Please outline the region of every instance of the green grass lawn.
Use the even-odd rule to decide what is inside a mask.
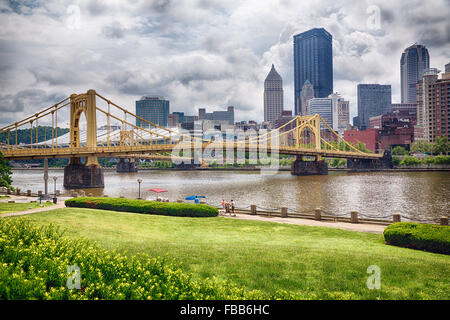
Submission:
[[[35,203],[14,203],[0,202],[0,214],[23,211],[36,208],[39,208],[40,206],[39,202]],[[53,205],[53,203],[49,202],[42,202],[43,206],[46,207]]]
[[[346,231],[337,229],[240,220],[222,217],[206,218],[191,218],[171,217],[75,208],[65,208],[28,215],[27,219],[39,224],[53,223],[65,229],[67,236],[75,238],[84,237],[94,241],[104,248],[117,250],[128,255],[139,253],[173,258],[196,277],[213,277],[229,280],[248,289],[259,289],[267,293],[272,293],[279,289],[301,293],[305,297],[328,299],[450,299],[450,256],[430,253],[385,245],[383,235]],[[381,290],[369,290],[365,284],[369,276],[367,269],[371,264],[381,267]]]

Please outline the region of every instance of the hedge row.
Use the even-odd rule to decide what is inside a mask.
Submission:
[[[0,300],[55,299],[59,300],[76,299],[165,299],[185,299],[189,300],[206,299],[291,299],[295,297],[283,290],[269,296],[255,290],[249,291],[228,282],[208,278],[196,280],[182,270],[178,265],[160,258],[151,258],[146,255],[128,257],[113,251],[104,250],[86,240],[75,240],[67,238],[54,226],[38,227],[22,218],[0,218]],[[67,272],[78,268],[80,281],[69,281],[77,278]]]
[[[69,207],[75,207],[101,209],[108,210],[130,212],[150,214],[189,217],[213,217],[218,215],[218,209],[209,205],[201,204],[173,203],[167,203],[155,201],[139,200],[121,198],[89,197],[80,197],[66,200],[65,205]]]
[[[384,232],[384,237],[387,244],[438,253],[450,254],[450,227],[446,226],[432,225],[408,222],[398,222],[387,227]]]

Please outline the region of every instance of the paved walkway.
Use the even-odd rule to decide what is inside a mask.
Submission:
[[[365,232],[381,234],[387,226],[383,225],[371,224],[363,223],[355,224],[343,222],[319,221],[315,220],[296,218],[267,217],[255,215],[242,214],[236,213],[235,217],[231,216],[228,214],[220,214],[220,216],[236,219],[259,221],[272,222],[292,224],[298,225],[315,226],[335,228],[352,231]]]
[[[1,217],[15,216],[19,216],[38,212],[53,210],[63,208],[65,207],[65,200],[69,198],[67,197],[58,197],[58,201],[56,205],[54,205],[47,207],[40,207],[32,209],[21,211],[8,213],[0,214]],[[0,199],[0,202],[8,202],[9,200],[13,200],[17,203],[30,203],[30,201],[40,201],[35,197],[20,196],[14,195],[10,195],[10,198],[2,199]]]

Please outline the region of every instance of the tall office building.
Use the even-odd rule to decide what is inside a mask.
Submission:
[[[228,106],[226,111],[213,111],[212,113],[208,113],[206,112],[206,108],[199,108],[198,120],[209,120],[216,121],[217,123],[221,121],[226,121],[231,125],[235,124],[234,123],[234,106]]]
[[[314,98],[309,100],[308,101],[308,114],[311,115],[319,114],[322,118],[330,127],[334,128],[333,119],[333,99],[329,98]],[[321,130],[328,129],[321,121],[320,124]]]
[[[347,128],[349,124],[349,101],[345,101],[341,96],[341,95],[337,93],[333,93],[328,96],[329,99],[331,99],[332,111],[332,123],[327,123],[332,127],[334,131],[343,135],[344,132]]]
[[[424,117],[424,133],[425,139],[429,142],[435,142],[437,137],[445,137],[450,138],[450,72],[446,72],[441,75],[441,78],[438,78],[438,70],[434,69],[430,69],[425,74],[423,78],[423,95]]]
[[[159,96],[144,96],[138,101],[136,101],[136,115],[148,121],[158,125],[166,127],[167,126],[169,111],[169,101]],[[149,123],[143,121],[141,125],[141,122],[137,117],[136,122],[136,126],[145,128],[149,128]]]
[[[369,121],[370,117],[376,116],[392,112],[391,85],[369,84],[359,84],[357,87],[358,115],[357,121],[359,130],[364,130],[370,127]]]
[[[271,69],[265,80],[264,85],[264,120],[275,124],[275,122],[281,114],[283,110],[283,88],[282,79],[276,70],[273,63]]]
[[[310,82],[309,80],[306,80],[302,87],[300,96],[301,102],[300,107],[301,105],[301,109],[299,114],[303,115],[307,115],[308,113],[307,107],[308,105],[308,100],[314,98],[314,87]]]
[[[307,80],[313,85],[315,98],[325,98],[333,92],[333,72],[332,49],[332,35],[323,28],[315,28],[308,31],[298,34],[294,36],[294,89],[295,113],[300,115],[303,109],[302,105],[301,94],[302,87]]]
[[[415,44],[405,49],[405,50],[402,54],[400,62],[401,82],[401,103],[416,103],[416,85],[422,78],[425,70],[429,68],[430,64],[430,59],[428,51],[424,45]]]

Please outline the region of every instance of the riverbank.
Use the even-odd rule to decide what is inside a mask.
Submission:
[[[257,289],[269,294],[282,290],[293,292],[310,299],[450,299],[449,256],[385,245],[382,235],[315,226],[303,226],[281,223],[220,217],[208,218],[185,218],[147,215],[90,209],[65,208],[24,216],[37,225],[47,225],[51,223],[65,230],[65,235],[74,239],[85,238],[108,250],[116,250],[130,256],[137,254],[147,254],[152,257],[164,257],[182,264],[184,270],[199,279],[215,277],[220,280],[227,280],[250,290]],[[381,290],[370,290],[366,284],[368,277],[367,270],[370,265],[377,265],[382,273]]]
[[[357,171],[345,168],[328,168],[328,172],[450,172],[450,166],[439,166],[435,167],[429,166],[413,166],[409,167],[395,167],[391,169],[367,169],[357,170]],[[194,168],[190,169],[172,168],[139,167],[138,166],[138,170],[147,171],[163,171],[167,170],[174,171],[190,171],[194,170],[203,171],[259,171],[263,170],[270,171],[291,171],[291,166],[281,166],[275,170],[271,168],[257,167],[236,167],[224,168],[202,167]],[[13,171],[25,170],[38,171],[43,171],[42,166],[37,168],[12,168]],[[64,171],[64,167],[52,167],[48,170]],[[110,168],[104,168],[105,171],[113,172],[117,171],[115,167]]]

